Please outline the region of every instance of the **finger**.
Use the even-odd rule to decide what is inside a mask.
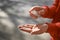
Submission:
[[[35,6],[31,8],[30,11],[36,10],[37,11],[41,10],[43,8],[40,6]]]
[[[41,30],[39,28],[35,26],[35,27],[32,28],[32,32],[35,32]]]
[[[25,24],[24,26],[27,28],[31,28],[35,26],[37,24]]]
[[[19,26],[19,30],[20,29],[30,30],[31,28],[30,27],[26,27],[24,24],[23,26]]]
[[[31,29],[35,26],[37,25],[35,24],[24,24],[26,25],[21,25],[17,27],[20,28],[30,28]]]
[[[40,29],[39,28],[35,26],[35,27],[32,28],[31,34],[36,34],[40,33]]]
[[[33,18],[37,18],[39,16],[38,11],[42,10],[41,9],[41,7],[39,6],[36,6],[32,7],[29,11],[31,17]]]
[[[36,32],[31,32],[31,35],[37,35],[42,33],[39,31],[34,31]]]
[[[32,11],[30,10],[29,12],[31,17],[36,17],[36,19],[39,15],[38,16],[38,11],[32,9]]]
[[[34,13],[30,13],[30,15],[33,19],[37,19],[38,17],[39,16],[32,14]]]
[[[28,32],[29,32],[30,34],[31,30],[30,28],[21,27],[23,28],[18,28],[23,31]]]
[[[32,28],[32,26],[27,24],[23,25],[20,25],[19,28]]]

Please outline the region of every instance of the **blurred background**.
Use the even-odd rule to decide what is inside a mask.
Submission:
[[[29,12],[28,12],[31,7],[39,5],[37,6],[41,6],[46,5],[50,7],[52,4],[54,0],[0,0],[0,40],[49,40],[50,38],[50,34],[48,33],[44,33],[40,35],[31,35],[27,33],[20,31],[17,27],[19,26],[17,25],[28,24],[32,24],[39,23],[35,21],[30,17]]]

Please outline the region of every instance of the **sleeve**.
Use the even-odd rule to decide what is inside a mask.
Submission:
[[[56,22],[58,23],[54,23],[48,24],[48,28],[47,32],[54,29],[55,30],[59,28],[60,28],[60,22]]]
[[[59,0],[54,0],[55,2],[54,1],[53,6],[56,6],[57,7],[59,3]]]
[[[54,12],[54,10],[53,10],[47,6],[43,6],[43,7],[45,10],[45,12],[43,16],[45,18],[53,18]]]
[[[52,24],[48,24],[48,28],[46,32],[50,32],[54,30],[57,30],[58,29],[58,25],[57,27],[56,23],[50,23]]]
[[[48,18],[53,18],[53,17],[56,12],[59,2],[59,0],[55,0],[55,1],[52,6],[48,7],[49,6],[43,6],[43,7],[46,11],[44,15],[43,16],[43,17]]]
[[[55,0],[51,7],[50,8],[50,9],[53,13],[55,11],[56,12],[57,11],[59,6],[59,2],[60,0]]]
[[[51,8],[49,8],[52,13],[56,12],[57,9],[58,11],[59,2],[60,0],[54,0],[53,4],[49,7]]]
[[[59,13],[60,11],[60,0],[59,1],[58,6],[56,12]]]

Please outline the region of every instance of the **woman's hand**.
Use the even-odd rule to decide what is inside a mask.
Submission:
[[[35,6],[33,7],[29,10],[29,12],[31,17],[35,19],[39,18],[37,17],[42,17],[42,16],[45,12],[45,11],[44,7],[39,6]]]
[[[18,27],[20,30],[27,32],[34,35],[40,34],[46,32],[48,28],[48,25],[46,24],[24,24],[26,25],[22,25]]]

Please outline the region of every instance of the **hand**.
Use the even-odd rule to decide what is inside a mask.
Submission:
[[[37,18],[42,16],[45,12],[45,11],[44,7],[39,6],[36,6],[32,7],[29,11],[31,17],[35,19],[37,19]]]
[[[58,22],[57,21],[56,26],[60,28],[60,22]]]
[[[46,24],[27,24],[19,26],[19,29],[23,31],[27,32],[34,35],[40,34],[46,32],[48,28],[48,25]]]

